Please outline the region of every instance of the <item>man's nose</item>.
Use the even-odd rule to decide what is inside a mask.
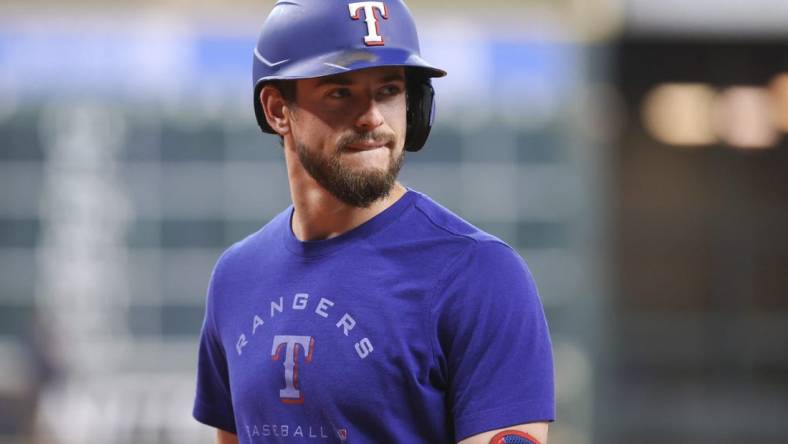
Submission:
[[[376,129],[384,123],[384,119],[379,107],[379,104],[373,99],[369,99],[363,103],[363,108],[356,121],[356,127],[364,131],[368,131]]]

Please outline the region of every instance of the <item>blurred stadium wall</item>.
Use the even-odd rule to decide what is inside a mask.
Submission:
[[[616,287],[609,315],[609,372],[597,388],[606,410],[597,436],[603,443],[749,443],[775,444],[788,442],[788,301],[788,144],[785,137],[788,127],[788,3],[775,1],[735,2],[653,2],[636,0],[630,3],[626,30],[610,50],[615,60],[614,79],[626,117],[611,157],[612,193]]]
[[[549,317],[556,355],[559,420],[550,430],[553,444],[722,443],[782,444],[786,442],[788,343],[785,219],[786,105],[785,7],[775,0],[750,3],[600,0],[463,2],[413,1],[426,57],[451,73],[437,82],[438,120],[426,149],[409,157],[401,179],[519,249],[535,275]],[[213,433],[190,418],[197,341],[209,271],[223,248],[257,228],[290,203],[281,150],[274,138],[261,136],[252,117],[250,92],[251,47],[272,2],[157,2],[39,1],[6,0],[0,6],[0,444],[210,443]]]

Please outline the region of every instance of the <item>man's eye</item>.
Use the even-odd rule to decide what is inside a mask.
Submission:
[[[328,96],[332,98],[336,98],[336,99],[348,97],[350,94],[349,90],[345,88],[337,88],[339,89],[335,89],[328,92]]]
[[[399,94],[402,90],[403,89],[396,85],[385,86],[381,91],[381,93],[386,96],[393,96]]]

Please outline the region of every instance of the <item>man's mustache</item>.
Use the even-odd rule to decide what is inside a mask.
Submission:
[[[349,151],[346,145],[362,143],[373,143],[377,145],[386,145],[394,143],[396,140],[396,135],[392,133],[383,131],[372,131],[374,132],[358,133],[352,133],[342,136],[337,143],[338,148],[337,152],[342,152]]]

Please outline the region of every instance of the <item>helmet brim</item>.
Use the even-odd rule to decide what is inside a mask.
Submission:
[[[276,64],[280,66],[276,72],[264,77],[257,79],[256,84],[273,80],[287,80],[324,77],[364,69],[379,67],[399,66],[417,69],[427,77],[442,77],[446,75],[446,71],[435,67],[413,52],[404,49],[387,47],[380,47],[375,49],[359,48],[338,51],[309,58],[291,64],[288,60],[271,62],[265,59],[255,50],[255,56],[261,62],[270,66]]]

